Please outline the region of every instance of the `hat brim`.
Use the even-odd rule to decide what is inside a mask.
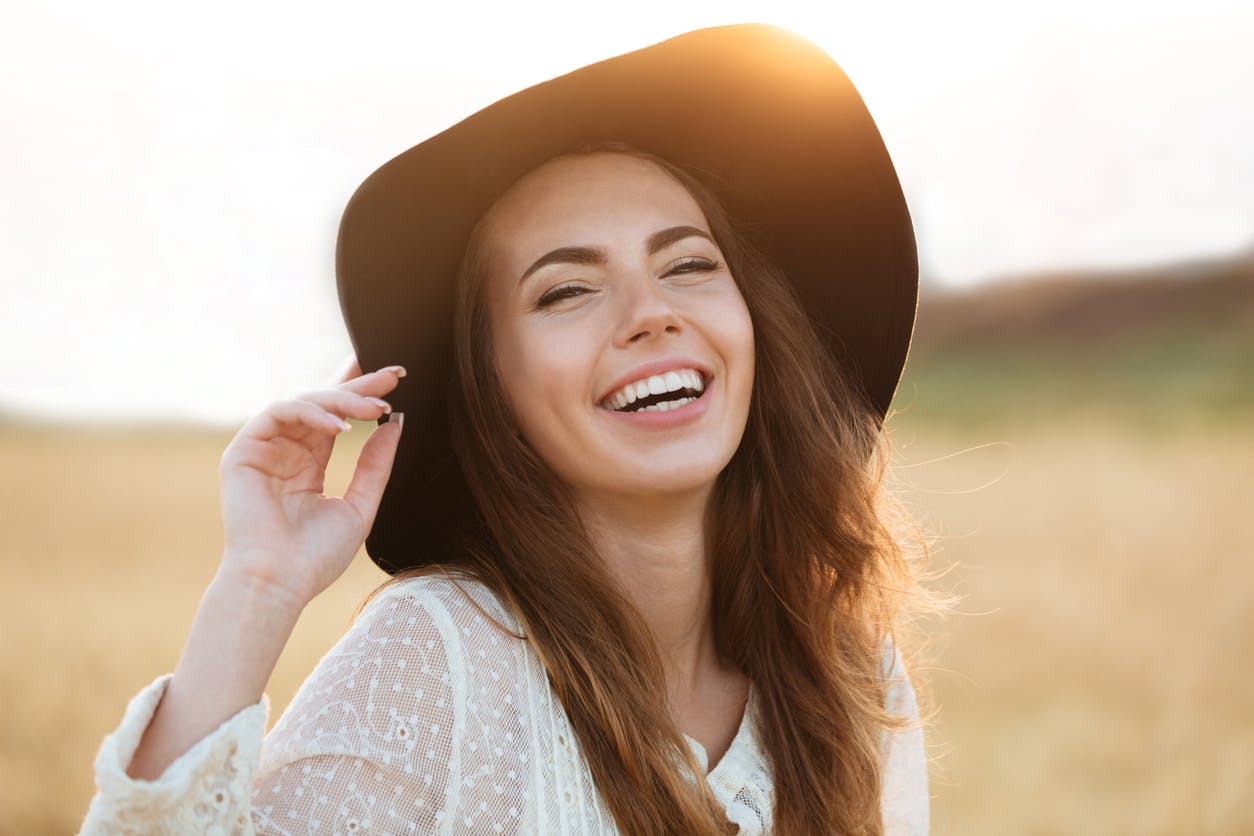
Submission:
[[[470,230],[501,193],[535,166],[586,141],[622,140],[704,175],[732,216],[748,224],[752,241],[788,275],[829,349],[865,390],[883,422],[905,364],[918,306],[918,263],[912,224],[897,176],[881,137],[857,91],[830,55],[797,34],[765,24],[742,24],[698,30],[579,69],[501,99],[390,160],[367,178],[352,196],[341,219],[336,258],[339,303],[353,347],[364,371],[400,362],[409,372],[389,397],[395,411],[404,411],[406,427],[366,548],[371,558],[388,573],[439,560],[474,524],[473,502],[454,456],[447,419],[447,399],[452,396],[454,282]]]

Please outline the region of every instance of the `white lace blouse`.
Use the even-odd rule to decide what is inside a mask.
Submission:
[[[179,757],[155,781],[132,780],[125,771],[172,675],[160,676],[130,701],[120,726],[103,740],[95,762],[96,792],[82,825],[81,833],[257,834],[356,833],[384,834],[615,834],[618,828],[598,794],[560,701],[551,691],[542,663],[527,643],[505,636],[464,597],[458,584],[498,621],[521,635],[520,624],[487,586],[471,579],[426,576],[393,584],[376,596],[305,681],[268,736],[264,734],[269,708],[268,696],[237,713]],[[733,742],[705,779],[742,835],[771,833],[772,787],[769,763],[756,738],[755,693],[751,688],[748,706]],[[928,829],[928,798],[922,731],[917,727],[881,738],[886,761],[882,807],[886,834],[923,834]],[[885,670],[892,676],[888,706],[895,713],[917,717],[916,697],[896,651],[886,646]],[[699,763],[708,771],[705,748],[688,738]]]

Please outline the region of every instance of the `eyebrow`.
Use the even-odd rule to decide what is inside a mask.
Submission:
[[[553,250],[537,259],[523,274],[519,281],[519,286],[532,274],[541,268],[554,263],[583,264],[605,264],[608,260],[608,253],[603,247],[569,246]],[[698,236],[715,243],[710,234],[698,228],[687,225],[679,225],[660,230],[650,235],[646,243],[647,254],[652,255],[684,238]]]

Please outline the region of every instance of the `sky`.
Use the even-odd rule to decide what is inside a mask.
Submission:
[[[1057,269],[1121,267],[1224,255],[1254,243],[1254,6],[1228,0],[1183,3],[1083,2],[815,3],[811,0],[613,4],[222,2],[200,7],[160,2],[30,4],[1,0],[6,24],[0,36],[0,293],[0,412],[71,422],[187,421],[236,426],[272,400],[325,384],[351,348],[336,301],[333,261],[338,216],[358,183],[386,160],[503,96],[589,63],[706,26],[759,20],[788,27],[825,48],[847,72],[874,116],[899,173],[916,228],[925,283],[957,289]]]

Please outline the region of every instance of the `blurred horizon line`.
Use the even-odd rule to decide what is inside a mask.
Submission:
[[[972,284],[944,285],[920,275],[919,315],[912,343],[912,357],[918,353],[914,349],[941,336],[952,344],[956,329],[959,342],[965,336],[978,344],[987,338],[990,317],[1000,317],[1003,310],[1013,310],[1017,323],[1001,322],[1018,329],[1030,345],[1034,338],[1057,343],[1058,334],[1032,334],[1032,324],[1057,329],[1059,317],[1068,313],[1045,309],[1057,306],[1058,293],[1041,292],[1041,288],[1069,289],[1073,297],[1088,290],[1134,294],[1147,298],[1165,288],[1179,292],[1181,285],[1234,276],[1254,287],[1254,237],[1246,245],[1220,255],[1211,254],[1118,267],[1030,270]],[[254,411],[216,418],[187,410],[165,408],[123,412],[118,410],[89,413],[33,406],[10,392],[0,392],[0,429],[25,431],[97,429],[112,432],[132,427],[148,435],[159,431],[181,432],[191,429],[223,430],[240,427]],[[971,305],[963,322],[935,323],[923,312],[932,305],[951,314],[954,305]],[[1161,320],[1198,315],[1186,305],[1173,305],[1165,312],[1157,311],[1158,320],[1141,323],[1143,330],[1161,327]],[[1142,304],[1123,306],[1131,310],[1161,309],[1161,301]],[[1137,323],[1123,323],[1123,334],[1135,332]]]
[[[1051,267],[994,273],[973,281],[947,280],[920,269],[919,286],[920,297],[974,297],[990,291],[999,291],[1013,286],[1030,285],[1048,281],[1089,281],[1100,282],[1144,278],[1149,274],[1157,275],[1170,272],[1183,274],[1205,269],[1228,266],[1254,260],[1254,234],[1245,243],[1222,251],[1212,251],[1170,258],[1128,262],[1118,265]]]

